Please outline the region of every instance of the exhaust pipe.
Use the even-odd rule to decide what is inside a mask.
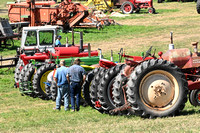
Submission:
[[[80,51],[81,53],[84,49],[83,48],[83,32],[80,32]]]
[[[192,45],[195,53],[198,55],[198,42],[192,42]]]
[[[74,46],[74,29],[72,27],[72,46]]]
[[[171,44],[169,44],[169,50],[170,50],[174,49],[173,38],[173,32],[170,32],[170,36]]]
[[[113,50],[111,50],[111,61],[113,61]]]

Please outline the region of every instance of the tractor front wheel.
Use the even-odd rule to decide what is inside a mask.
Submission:
[[[198,88],[197,90],[193,90],[190,92],[189,99],[190,103],[194,106],[200,106],[200,91]]]
[[[155,14],[155,8],[149,8],[148,11],[149,14]]]
[[[184,107],[187,100],[188,89],[187,87],[188,85],[184,75],[179,68],[175,65],[165,60],[153,59],[144,62],[140,64],[140,65],[136,67],[131,75],[129,80],[127,84],[128,86],[127,92],[128,100],[130,103],[132,107],[135,111],[135,114],[144,117],[152,118],[156,117],[160,117],[173,116],[178,114]]]
[[[121,7],[121,10],[123,14],[129,14],[133,13],[134,9],[134,7],[132,3],[128,1],[127,1],[123,3]]]

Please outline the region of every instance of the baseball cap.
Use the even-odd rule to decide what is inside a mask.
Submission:
[[[59,35],[57,38],[61,38],[63,37]]]

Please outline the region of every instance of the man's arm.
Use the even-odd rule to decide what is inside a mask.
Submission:
[[[53,78],[56,83],[57,86],[57,78],[55,77]]]
[[[68,82],[69,85],[70,83],[70,81],[69,74],[66,75]]]

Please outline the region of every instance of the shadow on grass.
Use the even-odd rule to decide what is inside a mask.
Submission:
[[[184,110],[181,112],[180,113],[178,116],[182,116],[196,114],[200,114],[200,110],[197,110],[192,109],[188,110]]]

